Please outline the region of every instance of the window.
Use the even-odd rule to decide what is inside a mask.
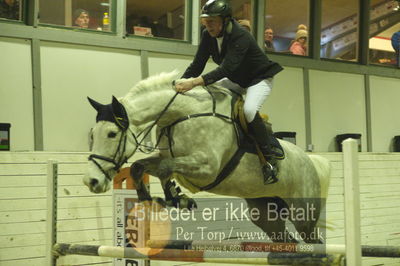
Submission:
[[[369,60],[370,64],[376,64],[392,66],[397,65],[399,53],[395,54],[395,47],[399,47],[400,43],[400,35],[399,2],[391,0],[381,1],[375,0],[371,0],[370,17],[370,24],[369,55]],[[392,36],[393,38],[393,44],[392,41]]]
[[[22,20],[22,7],[23,1],[21,0],[0,0],[0,19],[17,20]]]
[[[112,2],[111,0],[57,0],[40,0],[39,3],[40,23],[43,24],[57,25],[76,28],[79,29],[87,29],[103,31],[111,31],[112,27],[112,14],[111,10]]]
[[[187,38],[185,33],[186,29],[185,25],[186,15],[186,11],[185,0],[154,0],[150,1],[134,0],[127,0],[126,17],[126,33],[136,35],[154,37],[168,38],[182,40],[186,40]]]
[[[321,22],[322,26],[321,33],[321,58],[325,58],[352,61],[358,61],[358,40],[359,18],[359,0],[337,0],[335,1],[322,1],[322,18]]]
[[[265,0],[265,20],[264,39],[266,52],[280,52],[302,56],[308,56],[308,37],[309,15],[310,5],[308,0],[299,0],[295,1],[291,0]]]

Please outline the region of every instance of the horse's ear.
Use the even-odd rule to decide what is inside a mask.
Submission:
[[[99,103],[89,97],[87,97],[87,98],[89,102],[92,106],[92,107],[98,111],[99,112],[102,106],[103,105]]]
[[[116,123],[120,128],[124,130],[128,129],[129,125],[129,122],[127,113],[124,106],[119,102],[115,96],[113,96],[112,99],[112,107],[114,118]]]

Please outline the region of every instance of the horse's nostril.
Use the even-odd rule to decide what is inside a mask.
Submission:
[[[91,187],[95,187],[98,183],[98,180],[96,179],[91,179],[90,181],[90,185]]]

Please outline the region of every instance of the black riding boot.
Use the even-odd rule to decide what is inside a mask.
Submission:
[[[274,183],[277,181],[276,176],[276,159],[273,152],[270,139],[272,137],[267,129],[265,124],[258,112],[257,112],[255,117],[253,121],[249,123],[250,133],[254,138],[262,153],[264,157],[268,164],[263,166],[263,172],[265,180],[264,179],[265,183]]]

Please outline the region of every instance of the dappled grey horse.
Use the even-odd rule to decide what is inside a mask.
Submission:
[[[217,194],[244,198],[250,208],[258,208],[261,212],[261,217],[254,223],[270,235],[285,232],[285,222],[281,220],[275,221],[267,220],[266,204],[272,202],[281,208],[292,207],[307,210],[311,200],[314,207],[313,215],[318,215],[325,204],[329,183],[330,168],[328,160],[316,155],[307,155],[302,149],[291,143],[279,139],[286,156],[284,160],[278,161],[278,182],[265,185],[257,154],[245,153],[225,179],[216,181],[224,167],[238,151],[237,133],[231,119],[233,92],[217,86],[211,86],[207,88],[197,87],[184,94],[176,94],[172,84],[178,73],[170,72],[150,77],[137,83],[126,95],[118,100],[114,97],[111,104],[103,105],[89,99],[92,105],[97,111],[97,123],[93,130],[93,148],[89,160],[87,174],[84,178],[84,182],[93,193],[101,193],[110,189],[112,179],[122,165],[139,149],[143,148],[142,139],[153,126],[157,127],[158,147],[168,147],[160,150],[158,154],[136,161],[131,167],[140,200],[148,200],[152,199],[141,178],[144,172],[159,178],[163,187],[167,202],[191,208],[195,202],[180,192],[170,180],[173,179],[193,193],[203,190]],[[315,229],[318,218],[314,220],[291,219],[293,224],[297,230],[309,234]],[[306,236],[305,241],[313,242]]]

